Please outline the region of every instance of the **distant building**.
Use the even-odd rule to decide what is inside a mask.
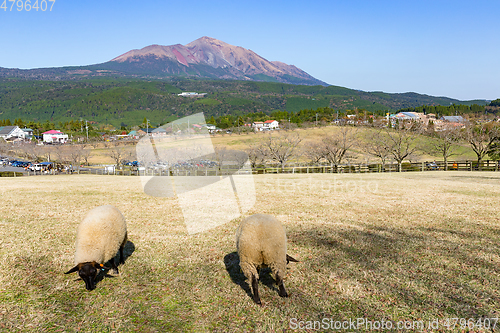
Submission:
[[[460,123],[464,123],[467,121],[461,116],[442,116],[440,119],[446,122]]]
[[[163,128],[159,127],[154,129],[151,132],[152,136],[166,136],[168,131]]]
[[[268,120],[263,122],[257,121],[252,123],[252,128],[256,131],[273,130],[279,128],[279,122],[275,120]]]
[[[436,126],[436,130],[443,130],[458,129],[465,128],[466,119],[461,116],[442,116],[440,119],[435,121]]]
[[[33,130],[29,128],[23,128],[22,131],[23,131],[25,136],[24,135],[25,139],[30,140],[33,138]]]
[[[56,130],[51,130],[46,132],[42,133],[43,137],[43,142],[50,143],[66,143],[68,140],[68,135]]]
[[[128,135],[130,137],[134,139],[138,139],[139,138],[139,134],[138,131],[134,130],[133,130],[129,132]]]
[[[263,124],[265,123],[258,121],[256,121],[252,123],[252,128],[256,131],[260,131],[262,130],[264,125]]]
[[[203,97],[207,94],[205,93],[189,92],[183,92],[179,94],[178,95],[178,96],[187,97]]]
[[[263,129],[267,129],[272,130],[279,128],[279,122],[275,120],[268,120],[263,123]]]
[[[210,134],[212,134],[218,131],[219,129],[215,125],[211,124],[204,124],[200,127],[205,128],[206,128]]]
[[[4,127],[0,127],[0,137],[7,141],[8,140],[14,140],[18,139],[23,140],[27,137],[24,131],[17,126],[2,126]]]

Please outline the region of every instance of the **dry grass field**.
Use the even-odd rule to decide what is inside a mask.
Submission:
[[[246,150],[251,146],[258,145],[265,141],[269,132],[236,134],[218,134],[211,136],[212,144],[217,147],[225,147],[232,150]],[[325,136],[337,134],[340,130],[340,126],[327,126],[318,128],[301,128],[288,133],[298,134],[302,140],[300,147],[302,147],[309,143],[320,142]],[[367,142],[366,136],[377,129],[366,127],[357,127],[357,134],[359,135],[358,144],[353,147],[351,154],[354,162],[365,162],[369,161],[379,163],[379,159],[366,153],[361,147],[363,143]],[[101,143],[93,148],[89,161],[90,164],[114,164],[113,160],[109,155],[109,151],[116,143],[112,142],[107,144]],[[450,160],[475,160],[477,157],[465,142],[461,142],[454,152]],[[428,152],[420,151],[411,158],[412,161],[423,161],[442,160],[442,156],[436,155],[432,155]],[[129,142],[124,147],[123,159],[135,160],[135,145]],[[426,136],[418,135],[412,142],[421,147],[428,147],[435,140]],[[309,162],[305,156],[298,156],[293,162]],[[126,142],[119,142],[121,147]],[[272,133],[275,135],[279,133]]]
[[[500,172],[414,172],[399,174],[256,175],[257,202],[251,212],[273,214],[286,225],[288,236],[288,253],[301,262],[290,264],[285,282],[290,298],[280,298],[270,276],[262,273],[260,287],[262,307],[253,304],[238,264],[234,235],[241,218],[200,234],[188,235],[177,199],[145,196],[138,177],[78,175],[5,178],[1,180],[0,231],[0,331],[87,332],[276,332],[291,331],[299,325],[312,333],[313,320],[328,323],[353,320],[388,321],[410,325],[424,323],[423,331],[446,330],[446,320],[452,318],[474,318],[473,325],[499,315],[500,295]],[[76,274],[63,275],[72,265],[76,227],[89,209],[104,204],[112,204],[119,208],[127,219],[130,241],[126,247],[127,258],[119,276],[106,275],[90,293]],[[427,325],[438,319],[439,329]],[[484,327],[474,326],[472,331],[487,331]],[[461,331],[459,321],[452,331]],[[355,331],[366,331],[363,326]]]

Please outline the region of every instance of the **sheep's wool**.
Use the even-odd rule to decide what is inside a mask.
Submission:
[[[75,264],[94,261],[102,264],[115,257],[126,236],[127,232],[125,219],[121,212],[113,206],[108,205],[106,206],[100,206],[90,211],[79,225],[77,233],[75,257]]]
[[[287,241],[284,227],[277,219],[272,216],[263,214],[255,214],[243,220],[236,233],[237,248],[240,260],[240,266],[244,274],[249,279],[253,273],[258,279],[258,268],[264,266],[268,266],[273,272],[283,278],[286,272],[286,245]]]

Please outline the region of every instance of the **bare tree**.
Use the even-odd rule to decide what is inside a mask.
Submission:
[[[227,158],[229,154],[228,149],[225,147],[221,146],[217,146],[213,148],[215,153],[214,157],[217,163],[219,171],[220,172],[222,171],[222,167],[223,163]]]
[[[366,142],[363,146],[365,151],[369,154],[374,156],[380,159],[381,163],[382,172],[386,171],[385,170],[385,165],[387,160],[391,155],[388,149],[389,145],[387,141],[388,138],[384,130],[379,130],[375,131],[370,131],[366,138]]]
[[[34,144],[30,143],[25,143],[20,145],[18,151],[18,155],[25,159],[32,161],[37,161],[40,155],[40,151],[39,147]]]
[[[325,152],[323,144],[320,142],[307,142],[303,147],[303,153],[311,162],[311,164],[315,165],[319,163],[325,156]]]
[[[48,162],[51,162],[54,155],[57,155],[55,147],[51,145],[45,145],[41,147],[41,153],[40,151],[41,156],[46,158]]]
[[[120,165],[122,160],[125,155],[125,151],[123,147],[120,146],[116,143],[114,143],[113,147],[109,148],[107,153],[109,157],[110,157],[115,161],[115,165],[118,166]]]
[[[404,128],[394,130],[388,129],[384,130],[388,140],[383,140],[387,150],[397,163],[398,165],[398,172],[402,172],[402,164],[403,160],[411,156],[415,152],[416,152],[418,148],[415,144],[411,144],[414,139],[414,134],[405,128]]]
[[[55,154],[55,159],[60,163],[69,163],[71,159],[70,160],[69,154],[69,150],[67,146],[62,146],[64,147],[58,147],[58,149],[51,150],[47,149],[45,149],[46,153],[46,155],[48,151],[52,158]]]
[[[254,168],[259,164],[263,163],[265,157],[262,153],[262,149],[257,146],[254,145],[250,146],[245,150],[248,156],[248,161],[249,159],[252,168]]]
[[[481,170],[481,163],[483,159],[488,153],[493,145],[500,135],[500,130],[499,126],[490,122],[491,123],[480,123],[475,125],[471,123],[468,124],[465,129],[464,136],[466,140],[470,145],[477,157],[478,170]]]
[[[327,136],[322,139],[322,145],[324,158],[329,162],[331,166],[335,168],[335,172],[338,172],[338,166],[342,163],[343,159],[347,157],[346,155],[349,150],[352,149],[356,141],[357,133],[357,129],[353,127],[349,126],[340,126],[339,131]]]
[[[8,153],[9,147],[6,141],[2,138],[0,138],[0,155],[3,155]]]
[[[248,160],[248,155],[245,151],[235,150],[230,150],[230,153],[229,160],[235,162],[239,169],[241,169],[245,164]]]
[[[272,160],[279,163],[280,166],[283,172],[285,167],[285,166],[288,161],[295,156],[298,146],[302,140],[298,133],[282,132],[278,134],[269,133],[263,143],[261,147],[261,151],[263,155]]]
[[[84,162],[84,164],[88,166],[89,165],[89,161],[88,161],[92,153],[92,150],[87,146],[83,146],[82,155],[81,154],[82,159]]]
[[[68,156],[69,160],[72,164],[77,166],[78,173],[80,171],[80,167],[82,159],[82,156],[84,152],[84,145],[75,144],[73,145],[67,146],[68,152]]]
[[[433,142],[431,148],[431,152],[440,154],[443,156],[445,171],[449,170],[448,169],[448,158],[456,154],[457,143],[460,137],[459,132],[455,129],[446,129],[442,131],[436,132],[437,137],[437,141]]]

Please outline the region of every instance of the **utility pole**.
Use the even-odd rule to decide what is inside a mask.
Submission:
[[[149,119],[146,119],[147,131],[147,136],[149,136],[149,129],[148,131],[149,127]]]
[[[86,124],[86,132],[87,142],[88,140],[88,127],[87,120],[85,120]]]

